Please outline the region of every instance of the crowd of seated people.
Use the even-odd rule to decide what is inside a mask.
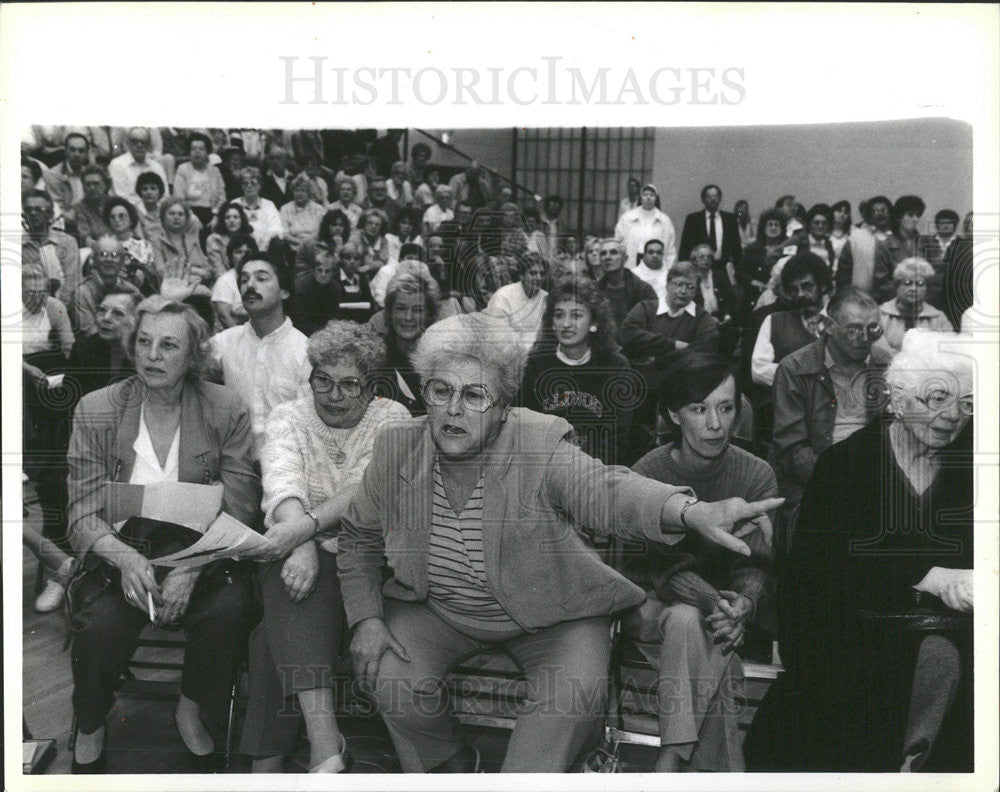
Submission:
[[[534,697],[512,732],[502,770],[566,772],[593,743],[607,712],[613,619],[658,669],[659,770],[966,770],[971,756],[971,622],[901,637],[879,613],[917,607],[955,616],[972,612],[971,372],[961,346],[963,316],[972,305],[972,244],[953,209],[938,210],[930,234],[919,196],[865,198],[856,225],[849,200],[803,206],[788,194],[754,218],[745,199],[724,211],[722,188],[706,184],[678,235],[655,186],[630,177],[613,229],[569,229],[560,195],[539,198],[473,161],[447,179],[424,142],[402,152],[398,132],[345,149],[344,137],[312,131],[44,127],[44,145],[25,144],[22,159],[22,312],[25,470],[38,489],[49,572],[34,607],[44,613],[60,607],[72,573],[105,581],[71,600],[75,773],[106,773],[105,724],[118,680],[154,607],[158,626],[183,626],[189,635],[176,725],[198,771],[217,769],[219,752],[206,722],[223,704],[233,670],[249,653],[249,706],[240,746],[258,772],[281,772],[304,721],[313,773],[350,771],[351,758],[333,696],[338,680],[353,677],[378,708],[404,772],[475,772],[483,758],[449,713],[441,683],[452,663],[473,651],[500,648],[518,660]],[[223,509],[270,540],[268,551],[169,574],[116,536],[99,496],[108,481],[222,483]],[[750,627],[773,630],[788,671],[763,704],[744,746],[734,716],[744,683],[740,654]],[[605,548],[625,540],[643,547],[615,568]],[[737,424],[753,425],[752,436],[733,443]],[[835,746],[822,739],[826,728],[843,730]],[[937,524],[943,508],[966,516]]]

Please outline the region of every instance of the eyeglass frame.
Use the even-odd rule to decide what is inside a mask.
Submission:
[[[881,338],[885,331],[884,327],[878,323],[862,328],[847,326],[839,322],[831,316],[827,315],[826,320],[829,324],[830,328],[837,327],[842,328],[846,337],[850,340],[855,341],[860,340],[859,333],[864,333],[864,340],[874,342]]]
[[[927,410],[936,415],[946,411],[951,407],[952,403],[958,403],[959,411],[963,416],[972,417],[974,413],[974,397],[970,396],[966,397],[960,397],[954,394],[949,393],[944,403],[939,407],[931,407],[928,397],[923,397],[914,393],[913,398],[925,407]],[[968,402],[969,406],[968,410],[963,408],[963,402]]]
[[[927,285],[927,280],[922,278],[916,279],[905,278],[901,279],[897,279],[896,283],[907,288],[915,286],[919,288]]]
[[[347,398],[356,399],[360,398],[365,389],[365,384],[361,379],[354,377],[350,377],[337,381],[314,369],[310,374],[308,382],[313,393],[323,395],[337,391],[341,398]],[[330,388],[323,390],[317,389],[314,383],[317,376],[330,383]],[[344,388],[345,383],[352,385],[357,382],[357,393],[352,395]]]
[[[419,391],[427,404],[436,407],[443,407],[451,404],[456,393],[460,393],[460,398],[464,407],[474,412],[483,414],[499,403],[490,393],[487,386],[482,383],[469,383],[458,389],[446,381],[435,378],[431,378],[424,383]],[[479,409],[467,403],[466,398],[466,393],[468,389],[473,387],[482,389],[486,393],[487,404],[484,408]],[[428,398],[428,389],[434,383],[440,383],[446,386],[450,392],[446,401],[437,403]]]
[[[687,281],[681,281],[675,278],[673,279],[668,279],[667,284],[669,285],[673,285],[676,289],[694,293],[698,291],[698,282],[691,283]]]

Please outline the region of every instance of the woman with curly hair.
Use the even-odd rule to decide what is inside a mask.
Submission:
[[[333,689],[338,670],[345,670],[339,659],[345,634],[345,618],[337,571],[337,534],[341,517],[354,494],[371,457],[376,437],[386,424],[410,417],[400,403],[374,396],[376,376],[385,359],[385,345],[373,330],[349,321],[332,321],[309,338],[310,394],[275,407],[268,419],[261,458],[266,535],[275,546],[258,570],[264,617],[250,638],[250,700],[241,749],[253,758],[253,772],[280,772],[286,756],[296,748],[301,714],[310,742],[310,773],[337,773],[346,769],[345,740],[337,725]]]
[[[569,422],[578,433],[583,450],[608,464],[614,464],[628,456],[626,446],[632,411],[638,396],[638,380],[615,342],[616,331],[609,301],[592,281],[568,278],[559,281],[548,295],[540,335],[529,355],[522,381],[518,405],[540,412],[560,416]]]
[[[230,267],[226,253],[230,241],[237,236],[252,236],[253,231],[243,207],[239,203],[231,202],[221,208],[218,218],[206,240],[205,245],[206,255],[217,279],[221,277]]]

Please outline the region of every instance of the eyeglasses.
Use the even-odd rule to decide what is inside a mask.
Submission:
[[[833,319],[829,317],[828,321],[834,326],[842,328],[844,335],[851,341],[867,340],[874,341],[881,337],[884,331],[881,325],[875,324],[863,327],[853,325],[845,326],[837,322]]]
[[[124,258],[125,253],[118,251],[98,251],[94,254],[97,259],[111,259],[115,260]]]
[[[360,397],[363,389],[362,383],[359,379],[352,377],[336,381],[320,373],[313,372],[309,379],[310,386],[314,393],[321,394],[326,394],[331,392],[336,388],[341,397],[354,398]]]
[[[697,288],[697,284],[684,281],[671,280],[667,282],[678,291],[687,291],[694,292]]]
[[[905,287],[911,287],[915,286],[919,287],[923,287],[926,285],[926,281],[923,279],[919,279],[915,280],[911,279],[904,279],[899,281],[900,284]]]
[[[958,398],[952,394],[944,392],[934,392],[925,397],[914,395],[915,399],[922,404],[930,411],[936,414],[950,409],[957,402],[959,411],[962,415],[969,416],[973,416],[974,402],[972,396]]]
[[[480,413],[484,413],[496,403],[485,385],[479,384],[470,384],[462,387],[459,392],[463,405],[469,410]],[[429,379],[423,386],[421,393],[426,402],[430,405],[438,407],[450,405],[457,389],[447,382],[437,379]]]

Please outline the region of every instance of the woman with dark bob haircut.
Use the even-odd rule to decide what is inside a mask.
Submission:
[[[628,456],[627,441],[632,411],[641,396],[641,381],[634,373],[615,342],[616,330],[608,299],[589,278],[559,280],[548,295],[540,335],[529,355],[521,385],[518,404],[534,411],[562,417],[574,427],[584,451],[608,464],[617,464]]]
[[[223,560],[199,569],[175,569],[162,576],[142,553],[120,540],[105,512],[104,490],[108,481],[150,486],[161,482],[222,483],[223,510],[252,528],[259,524],[260,481],[251,464],[252,431],[249,410],[232,391],[201,379],[207,359],[208,326],[191,306],[156,295],[145,300],[137,308],[136,329],[129,344],[137,375],[84,396],[76,410],[68,457],[68,539],[84,564],[109,584],[80,596],[73,609],[74,631],[72,648],[73,706],[77,724],[73,773],[107,773],[104,751],[105,720],[113,704],[115,687],[136,647],[139,635],[152,616],[156,625],[185,627],[187,635],[180,699],[174,714],[180,737],[195,757],[194,770],[207,771],[217,766],[214,742],[201,716],[224,713],[235,666],[240,660],[252,624],[253,578],[243,564]]]
[[[351,652],[357,677],[370,685],[405,772],[474,772],[480,765],[478,753],[464,738],[445,704],[442,680],[454,661],[485,648],[506,648],[524,668],[533,704],[518,716],[501,769],[506,772],[564,772],[605,717],[611,615],[642,603],[643,591],[603,563],[581,532],[596,531],[634,539],[674,543],[688,530],[740,552],[750,549],[732,534],[750,533],[781,500],[748,503],[738,498],[715,503],[700,502],[689,489],[662,484],[590,457],[572,441],[573,427],[564,419],[514,407],[525,351],[501,320],[482,314],[452,316],[426,329],[412,357],[429,414],[384,428],[357,492],[340,523],[338,566],[348,624],[353,630]]]
[[[745,769],[739,737],[737,700],[743,696],[743,668],[736,651],[743,643],[746,629],[757,615],[768,590],[772,554],[770,543],[761,532],[746,537],[753,554],[748,557],[712,546],[693,533],[669,548],[651,543],[643,555],[630,554],[623,560],[623,573],[647,592],[647,602],[627,616],[623,626],[659,673],[657,704],[661,746],[655,769],[664,773],[685,769],[735,772]],[[690,487],[709,500],[738,497],[753,501],[777,495],[776,477],[767,462],[731,444],[740,409],[740,394],[734,373],[721,356],[684,350],[669,362],[660,407],[679,433],[679,439],[650,451],[632,469],[659,482]]]

